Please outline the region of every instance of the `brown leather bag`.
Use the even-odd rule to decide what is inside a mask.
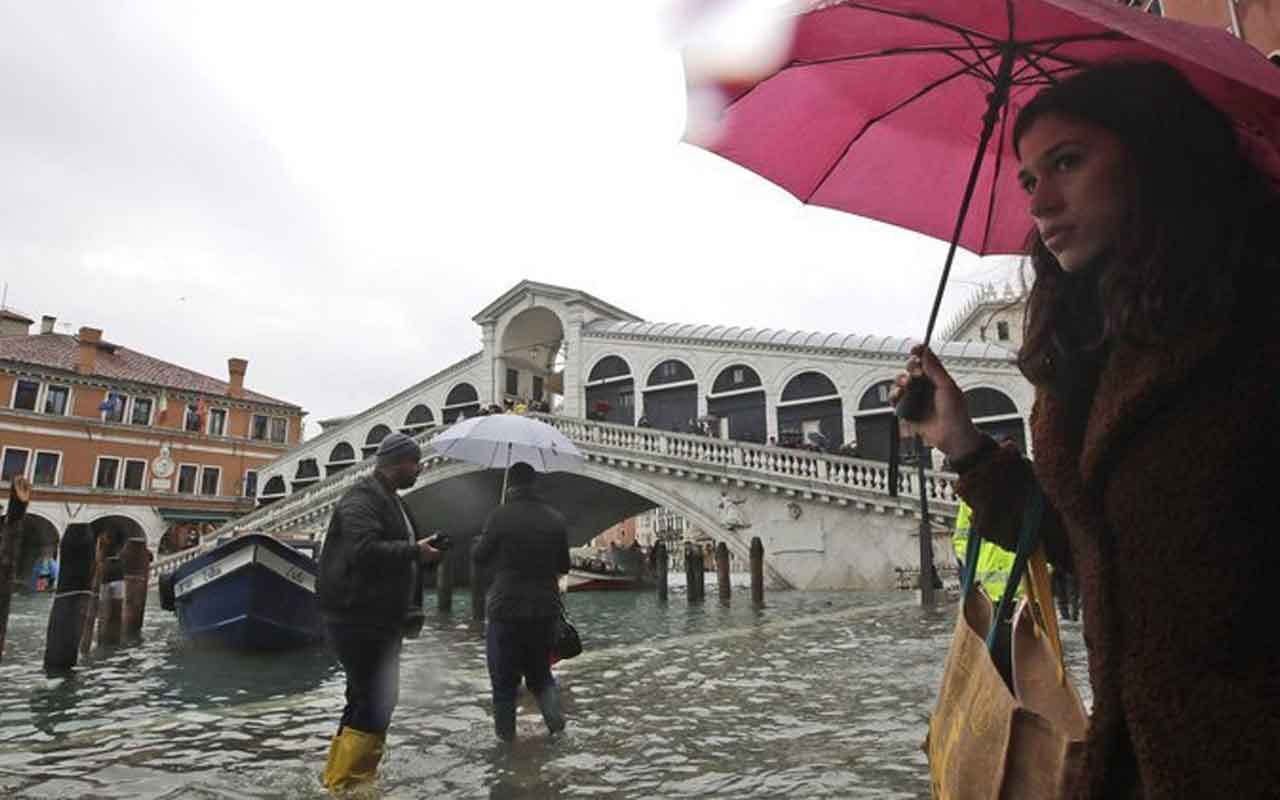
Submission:
[[[935,710],[925,744],[930,767],[933,797],[946,800],[1047,800],[1061,796],[1064,782],[1081,749],[1087,725],[1087,713],[1066,672],[1043,548],[1038,548],[1027,560],[1026,595],[1013,617],[1010,636],[1012,688],[1004,681],[986,641],[998,614],[989,599],[967,580]],[[997,647],[1007,644],[998,638]]]

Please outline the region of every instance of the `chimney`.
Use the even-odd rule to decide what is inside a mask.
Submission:
[[[82,326],[78,333],[79,349],[76,364],[77,373],[86,375],[94,373],[97,350],[102,338],[102,333],[100,329]]]
[[[229,397],[236,398],[242,398],[244,390],[244,378],[247,368],[248,363],[245,359],[232,357],[228,359],[229,381],[229,385],[227,393]]]
[[[44,315],[41,319],[41,334],[51,334],[54,332],[54,328],[56,321],[56,317],[49,315]]]

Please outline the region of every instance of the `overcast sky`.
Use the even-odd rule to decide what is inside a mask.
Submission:
[[[585,1],[464,3],[84,2],[0,0],[0,279],[8,284],[8,306],[71,324],[101,327],[110,341],[225,379],[227,356],[249,358],[249,387],[302,405],[314,420],[359,411],[481,347],[471,315],[523,278],[581,288],[646,319],[920,336],[945,249],[926,237],[800,203],[761,178],[684,143],[684,78],[667,3]],[[1005,280],[1008,261],[964,257],[957,268],[960,281]],[[949,293],[947,308],[959,306],[974,286],[959,281]]]

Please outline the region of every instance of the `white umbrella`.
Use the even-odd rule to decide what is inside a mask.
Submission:
[[[526,462],[539,472],[574,469],[584,461],[584,456],[572,442],[554,427],[533,418],[511,414],[499,414],[473,417],[455,424],[430,440],[430,447],[440,455],[486,467],[504,469],[503,498],[506,490],[506,471],[513,463]]]

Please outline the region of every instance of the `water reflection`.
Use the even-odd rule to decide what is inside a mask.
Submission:
[[[466,595],[456,595],[453,615],[430,614],[421,638],[405,643],[401,699],[394,721],[379,789],[391,798],[662,797],[922,797],[929,792],[921,745],[954,619],[952,608],[924,613],[903,595],[773,593],[765,610],[752,610],[740,593],[727,609],[713,600],[691,608],[677,592],[664,607],[649,593],[572,595],[568,603],[588,651],[560,668],[569,730],[563,737],[548,739],[533,699],[522,695],[516,744],[506,749],[492,737],[482,639],[471,624]],[[194,648],[181,639],[171,616],[150,605],[142,642],[98,653],[66,679],[48,680],[39,669],[48,604],[37,598],[16,598],[6,657],[0,668],[0,797],[325,797],[317,777],[342,704],[342,676],[323,648],[277,656],[251,657]],[[1083,658],[1078,625],[1066,629],[1073,673],[1083,687]]]

